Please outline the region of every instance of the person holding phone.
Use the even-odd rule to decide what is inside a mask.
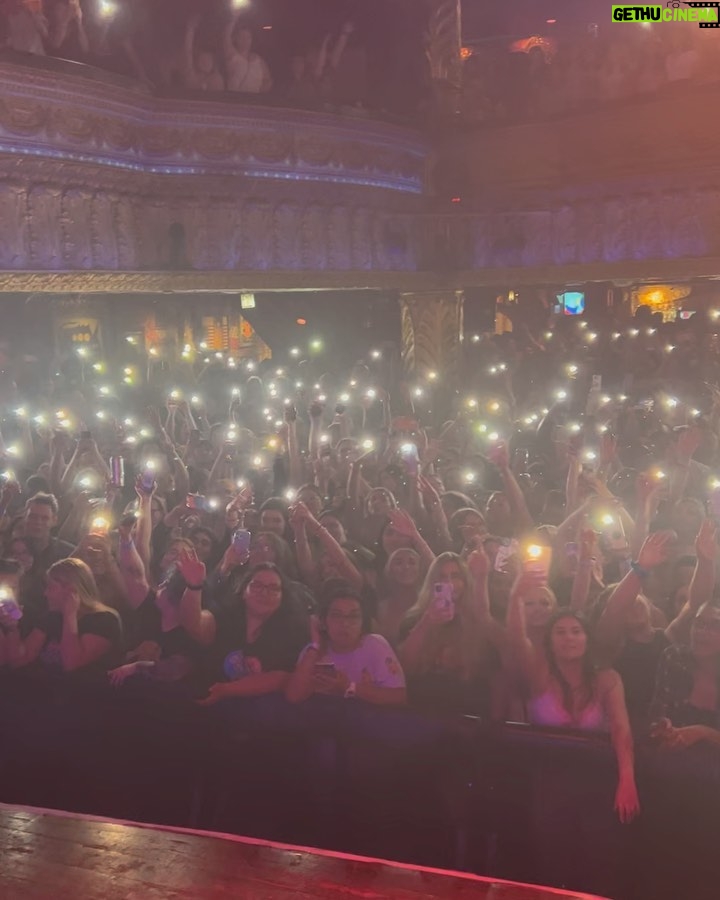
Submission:
[[[408,612],[400,628],[398,654],[408,679],[409,694],[413,705],[437,712],[477,713],[487,711],[490,697],[490,675],[493,665],[490,631],[486,626],[488,620],[487,575],[473,579],[466,563],[456,553],[446,552],[437,557],[430,567],[416,603]]]
[[[311,626],[312,641],[303,651],[285,690],[286,699],[294,703],[306,700],[314,694],[321,694],[386,706],[404,705],[407,701],[404,675],[400,664],[388,641],[380,635],[371,633],[370,620],[360,594],[350,585],[337,579],[325,583],[321,596],[319,620],[313,618]]]

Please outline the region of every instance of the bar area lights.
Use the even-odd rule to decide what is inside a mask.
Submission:
[[[241,308],[245,310],[250,309],[255,309],[256,305],[256,301],[254,293],[250,292],[242,292],[241,295]]]

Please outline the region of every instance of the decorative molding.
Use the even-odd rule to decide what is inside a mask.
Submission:
[[[77,74],[58,74],[28,62],[24,66],[0,60],[0,154],[66,163],[73,162],[132,173],[186,176],[218,175],[290,182],[356,186],[419,195],[423,193],[427,145],[415,131],[380,122],[321,113],[241,104],[233,94],[225,100],[196,100],[159,98],[130,87],[108,84],[83,75],[83,67],[78,67]]]

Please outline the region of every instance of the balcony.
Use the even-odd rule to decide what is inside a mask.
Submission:
[[[15,273],[58,272],[58,284],[68,282],[63,273],[183,273],[258,273],[258,286],[299,283],[287,274],[312,272],[317,286],[341,284],[349,280],[329,273],[409,272],[418,266],[410,222],[423,203],[428,146],[417,132],[395,124],[363,118],[250,104],[237,95],[161,97],[130,81],[78,64],[6,54],[0,60],[0,269]]]

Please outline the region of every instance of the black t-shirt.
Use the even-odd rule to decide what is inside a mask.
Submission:
[[[217,624],[217,635],[215,643],[210,651],[209,660],[211,677],[216,681],[236,680],[247,675],[277,671],[292,672],[302,650],[310,640],[308,615],[300,605],[294,602],[278,611],[265,622],[259,635],[252,643],[248,642],[246,634],[245,604],[234,599],[231,603],[213,610]]]
[[[199,646],[185,630],[180,626],[163,631],[162,626],[162,616],[155,602],[156,593],[151,590],[143,603],[133,612],[131,619],[131,636],[132,650],[144,641],[153,641],[159,646],[162,659],[174,656],[183,656],[193,659],[199,655]]]
[[[78,616],[78,631],[80,637],[89,633],[106,639],[111,643],[107,653],[94,662],[84,668],[85,671],[104,672],[122,662],[122,626],[118,616],[110,612],[101,611]],[[46,640],[38,659],[39,664],[45,669],[58,671],[62,669],[60,650],[63,625],[63,615],[59,612],[49,612],[37,623],[36,628],[46,634]]]
[[[671,644],[662,629],[656,629],[651,641],[644,643],[627,640],[613,666],[622,679],[625,692],[626,705],[631,722],[640,723],[647,719],[654,693],[658,664],[665,650]]]

